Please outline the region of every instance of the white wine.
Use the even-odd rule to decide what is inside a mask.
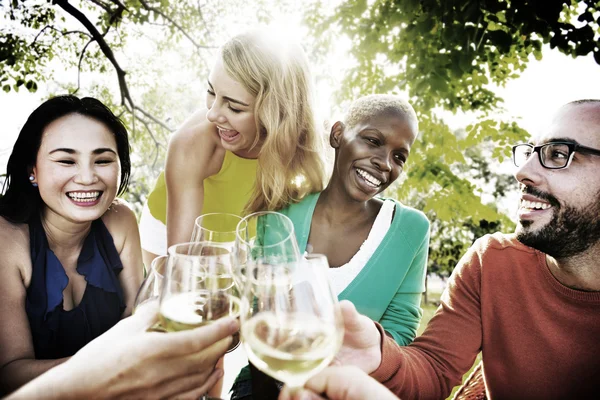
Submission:
[[[235,318],[239,316],[240,308],[240,299],[223,293],[195,292],[187,292],[173,295],[163,300],[160,307],[160,312],[159,316],[160,324],[165,330],[171,332],[192,329],[214,321],[222,317],[231,316]]]
[[[244,323],[242,327],[242,333],[248,358],[256,367],[271,376],[291,386],[298,386],[303,384],[308,378],[327,366],[331,361],[339,349],[342,339],[342,335],[332,324],[328,324],[314,315],[302,313],[292,313],[277,315],[272,312],[261,312]]]
[[[215,290],[231,290],[234,284],[234,280],[232,274],[223,273],[225,274],[211,275],[207,275],[205,281],[206,289],[214,291]]]

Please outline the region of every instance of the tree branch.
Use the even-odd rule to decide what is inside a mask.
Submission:
[[[58,29],[52,25],[46,25],[45,27],[41,29],[35,37],[31,45],[34,45],[38,39],[46,29],[50,29],[60,33],[64,36],[69,34],[78,33],[86,36],[91,38],[90,34],[86,32],[77,30],[67,31],[62,31]]]
[[[80,82],[81,66],[83,58],[85,54],[87,48],[91,43],[95,41],[92,37],[85,45],[82,50],[79,58],[78,67],[77,87],[77,89],[71,94],[76,94],[80,88]]]
[[[165,14],[159,9],[149,6],[145,0],[139,0],[143,7],[148,11],[152,11],[161,16],[168,21],[174,26],[195,46],[197,50],[204,49],[217,48],[214,46],[206,46],[198,44],[178,23],[171,18]]]
[[[118,0],[110,0],[112,3],[125,10],[127,10],[127,7],[122,3]]]
[[[92,37],[98,44],[103,53],[111,63],[115,69],[117,74],[120,88],[122,105],[125,105],[127,100],[132,108],[134,107],[134,103],[131,97],[127,83],[125,79],[126,72],[122,69],[116,59],[112,50],[106,42],[103,36],[96,28],[92,22],[79,10],[74,7],[66,0],[54,0],[56,4],[79,21],[90,33]]]
[[[100,0],[88,0],[90,1],[103,9],[108,13],[112,13],[112,11],[109,5]]]
[[[153,140],[155,145],[154,156],[154,160],[152,164],[152,168],[154,168],[156,164],[159,154],[159,148],[161,147],[164,149],[166,149],[163,143],[162,143],[157,139],[155,134],[154,133],[151,129],[147,121],[143,120],[145,119],[138,118],[142,123],[145,127],[147,131],[150,135]]]
[[[170,127],[163,122],[158,119],[148,112],[136,105],[134,105],[134,109],[141,112],[143,115],[151,120],[155,123],[161,126],[165,129],[170,132],[174,132],[174,129]],[[137,118],[141,120],[139,117]]]
[[[148,112],[135,104],[131,96],[126,80],[126,72],[120,66],[116,59],[112,50],[104,38],[110,28],[109,24],[105,33],[101,34],[90,20],[79,10],[70,4],[68,0],[54,0],[56,4],[79,21],[91,34],[91,41],[97,42],[102,52],[113,66],[117,74],[120,89],[121,99],[121,105],[125,107],[133,116],[134,125],[136,118],[144,123],[143,119],[136,115],[136,110],[142,113],[143,115],[170,132],[175,130]]]

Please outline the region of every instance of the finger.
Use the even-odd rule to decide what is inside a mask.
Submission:
[[[180,394],[172,397],[178,399],[198,399],[209,391],[222,377],[224,373],[222,369],[216,369],[205,381],[205,383],[198,387],[185,393]]]
[[[200,374],[196,374],[173,380],[162,385],[160,389],[158,398],[197,399],[209,390],[223,375],[223,369],[216,369],[208,375],[204,373]]]
[[[166,374],[171,378],[179,376],[184,376],[190,374],[203,372],[207,375],[213,371],[218,361],[225,353],[231,342],[231,336],[226,338],[206,348],[201,352],[189,354],[182,356],[170,357],[162,361],[162,367],[160,372]],[[160,380],[160,375],[155,378]]]
[[[344,367],[329,367],[307,381],[304,387],[312,392],[325,394],[328,399],[337,400],[351,400],[367,398],[375,398],[379,400],[398,400],[391,392],[378,382],[356,367],[352,366],[346,366]]]
[[[236,332],[239,328],[239,323],[233,318],[228,317],[220,319],[214,323],[190,330],[177,332],[170,332],[166,334],[161,334],[157,333],[155,337],[155,343],[157,351],[162,354],[167,354],[173,357],[182,356],[200,352],[206,348]]]
[[[158,316],[158,302],[149,301],[138,307],[135,311],[135,313],[121,321],[122,325],[127,325],[128,330],[142,331],[146,330],[157,322]]]
[[[324,398],[313,392],[309,390],[302,388],[291,388],[286,385],[280,393],[278,400],[325,400]]]

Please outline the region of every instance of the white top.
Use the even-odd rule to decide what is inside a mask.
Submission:
[[[336,268],[328,268],[328,277],[330,285],[335,295],[338,296],[354,279],[360,272],[369,260],[380,244],[390,228],[395,206],[394,200],[384,200],[383,204],[375,220],[367,238],[363,243],[357,252],[348,263]]]

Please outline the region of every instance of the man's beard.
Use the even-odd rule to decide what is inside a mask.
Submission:
[[[517,227],[517,239],[524,244],[558,259],[572,257],[585,251],[600,240],[600,191],[596,196],[595,202],[591,202],[589,206],[583,209],[579,209],[565,205],[561,206],[556,198],[548,194],[538,191],[531,187],[525,187],[524,192],[534,195],[549,202],[553,206],[554,214],[551,221],[537,231],[530,231],[525,229],[532,225],[533,221],[520,221],[521,228]]]

